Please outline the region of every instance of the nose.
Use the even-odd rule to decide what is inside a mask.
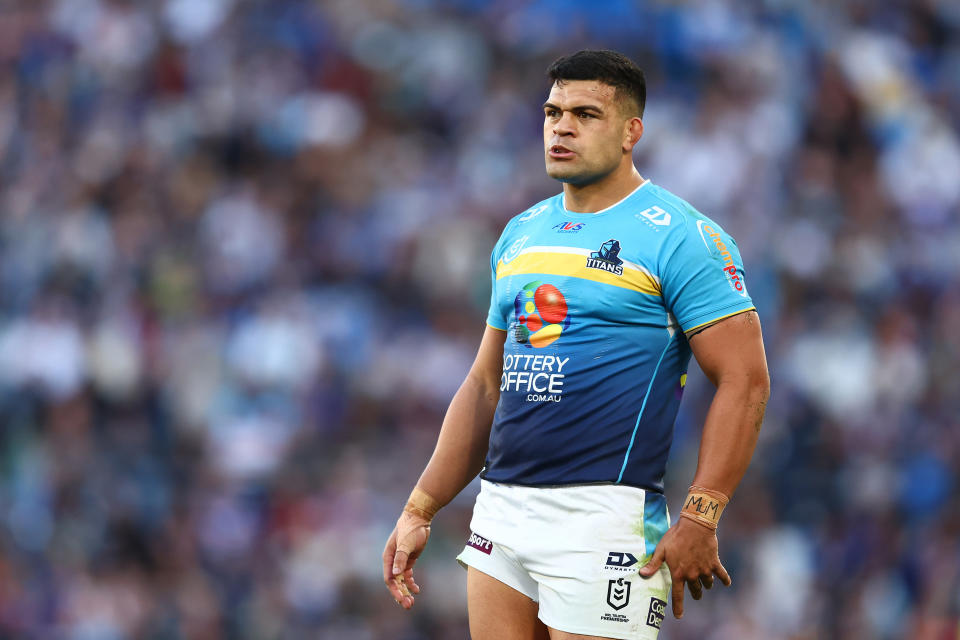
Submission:
[[[553,133],[558,136],[573,135],[575,132],[575,126],[576,118],[572,112],[563,112],[561,116],[554,124],[553,129]]]

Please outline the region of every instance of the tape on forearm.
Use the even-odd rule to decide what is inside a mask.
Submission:
[[[723,493],[694,485],[689,488],[689,492],[679,516],[690,519],[704,526],[714,530],[718,527],[719,518],[730,499]]]
[[[430,522],[442,506],[442,505],[430,495],[416,486],[411,493],[405,506],[404,511],[424,518]]]

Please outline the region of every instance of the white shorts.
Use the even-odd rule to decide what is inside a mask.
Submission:
[[[503,485],[482,481],[471,523],[471,535],[457,561],[489,575],[539,603],[538,617],[549,627],[571,633],[621,639],[656,640],[666,610],[671,578],[665,562],[654,576],[644,580],[637,574],[670,524],[664,496],[624,485],[599,485],[546,488]]]

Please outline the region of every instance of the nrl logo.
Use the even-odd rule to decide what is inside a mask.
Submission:
[[[524,246],[529,238],[529,236],[525,235],[512,242],[506,253],[502,256],[501,261],[506,265],[519,255]]]
[[[607,604],[615,611],[621,610],[629,604],[630,593],[631,585],[630,581],[620,578],[609,580],[608,584],[607,599]]]

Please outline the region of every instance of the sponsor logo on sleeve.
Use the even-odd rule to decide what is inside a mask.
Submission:
[[[721,262],[721,268],[731,288],[739,295],[743,297],[747,296],[742,270],[738,271],[732,256],[721,235],[714,227],[702,220],[698,220],[697,224],[698,230],[705,245],[712,255],[715,251]]]
[[[649,609],[647,617],[647,625],[655,628],[660,629],[665,616],[666,601],[651,596]]]
[[[623,261],[618,256],[621,250],[620,242],[614,239],[610,239],[602,244],[599,250],[592,252],[586,260],[586,267],[605,271],[621,277],[623,273]]]
[[[467,542],[467,545],[487,555],[490,555],[492,550],[492,542],[484,538],[473,532],[472,531]]]

